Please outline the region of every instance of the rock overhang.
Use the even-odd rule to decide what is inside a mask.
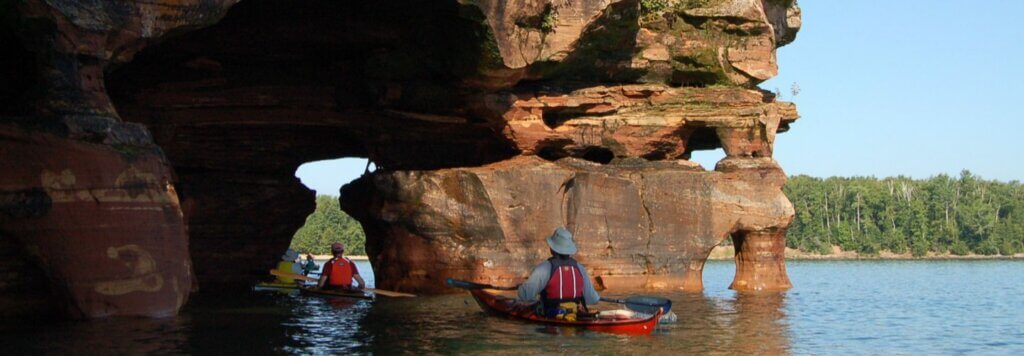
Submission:
[[[793,210],[779,188],[786,177],[771,157],[776,135],[797,118],[795,107],[754,86],[777,72],[774,49],[793,40],[801,22],[795,0],[595,1],[304,2],[261,0],[122,3],[85,9],[85,3],[29,1],[19,4],[19,19],[47,26],[16,26],[38,69],[39,94],[16,98],[6,90],[2,100],[31,102],[32,111],[20,112],[2,146],[33,136],[51,135],[56,148],[85,143],[95,148],[91,173],[150,157],[163,165],[141,172],[167,178],[161,190],[178,216],[133,216],[129,220],[165,227],[166,242],[187,243],[196,268],[156,265],[162,279],[181,281],[175,289],[163,284],[157,292],[128,291],[111,314],[167,314],[178,310],[195,274],[204,292],[250,283],[275,260],[312,207],[312,194],[292,174],[305,161],[345,156],[368,157],[383,168],[343,191],[343,207],[364,224],[381,284],[414,290],[433,290],[424,281],[456,270],[463,277],[511,281],[543,255],[538,244],[554,225],[571,225],[582,240],[609,245],[588,247],[583,256],[611,287],[617,279],[644,281],[636,286],[699,289],[705,249],[729,236],[740,242],[736,289],[780,289],[788,286],[779,248]],[[0,234],[31,245],[56,236],[38,234],[44,221],[5,216],[0,222]],[[722,147],[727,156],[709,173],[688,160],[690,152]],[[86,284],[138,278],[131,270],[96,268]],[[51,283],[59,295],[99,300],[113,298],[66,287],[59,272]],[[58,255],[116,265],[117,259],[71,254],[52,249],[39,253],[43,261]],[[485,223],[466,217],[430,218],[465,205],[468,213],[494,217]],[[552,212],[536,216],[537,226],[511,221],[518,209]],[[5,191],[41,188],[40,180],[12,180]],[[406,262],[430,257],[457,268],[447,270]],[[384,210],[428,185],[422,201]],[[110,310],[79,303],[81,316],[103,316]],[[116,175],[93,182],[100,189],[120,189]],[[139,304],[148,292],[168,297],[158,306]],[[143,242],[136,229],[116,231],[118,239]],[[519,245],[488,251],[477,248],[498,241],[517,241]],[[66,161],[43,159],[55,173],[70,167]],[[665,217],[650,212],[675,210],[689,218]],[[610,218],[615,232],[591,228]],[[579,184],[557,193],[567,176]],[[636,203],[632,209],[608,210],[624,201]],[[647,245],[629,241],[631,235],[649,236]],[[114,208],[101,202],[89,209]],[[474,229],[450,224],[473,222]],[[601,252],[615,258],[601,263]],[[45,145],[24,150],[45,152]]]

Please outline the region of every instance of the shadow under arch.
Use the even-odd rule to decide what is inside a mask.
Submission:
[[[479,33],[480,23],[460,17],[457,2],[350,2],[244,1],[232,7],[221,21],[209,27],[171,37],[139,52],[133,61],[111,69],[105,86],[124,121],[145,124],[175,170],[177,191],[188,230],[189,248],[200,292],[243,291],[265,276],[314,207],[315,194],[294,177],[295,169],[305,162],[341,157],[366,157],[388,169],[432,169],[483,164],[509,158],[517,152],[496,126],[465,110],[465,91],[455,85],[454,67],[465,63],[444,60],[453,53],[473,54],[475,42],[466,39]]]

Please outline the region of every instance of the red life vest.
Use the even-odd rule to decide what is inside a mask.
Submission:
[[[334,258],[328,261],[327,264],[330,269],[328,276],[327,282],[326,284],[330,286],[336,286],[349,287],[351,286],[354,274],[359,274],[356,271],[352,262],[346,258],[342,257],[340,258]]]
[[[582,274],[577,262],[571,258],[560,259],[556,258],[552,258],[548,260],[551,266],[551,274],[548,282],[541,295],[545,305],[554,305],[559,303],[568,302],[579,301],[583,298],[584,292],[584,277]]]

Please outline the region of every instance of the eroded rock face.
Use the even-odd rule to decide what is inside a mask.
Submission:
[[[726,172],[704,172],[699,166],[670,162],[651,162],[637,160],[604,166],[570,157],[553,163],[536,157],[523,157],[475,168],[458,168],[429,171],[377,171],[342,188],[343,208],[362,221],[369,240],[368,247],[381,288],[441,292],[444,287],[439,281],[452,277],[502,285],[521,283],[536,263],[550,257],[544,238],[560,225],[573,232],[580,251],[576,257],[608,288],[676,288],[692,291],[702,290],[701,273],[705,259],[713,247],[731,235],[742,237],[753,231],[783,231],[792,218],[793,208],[780,189],[785,177],[772,159],[748,157],[746,165]],[[759,281],[761,288],[777,288],[776,281],[760,282],[761,276],[737,276],[736,287],[742,289]],[[756,254],[753,238],[748,238],[751,254]]]
[[[106,92],[103,72],[113,64],[126,62],[140,49],[162,35],[213,23],[233,2],[216,1],[159,2],[42,1],[4,2],[3,43],[17,42],[13,63],[34,63],[23,67],[5,68],[5,78],[23,78],[12,72],[29,69],[34,85],[18,90],[4,90],[4,109],[0,111],[0,157],[4,167],[0,179],[0,235],[15,244],[6,244],[35,265],[25,271],[41,269],[48,278],[50,296],[38,296],[38,300],[52,300],[64,314],[78,319],[121,315],[144,316],[168,316],[176,314],[189,296],[194,284],[186,230],[169,163],[143,126],[121,122]],[[8,308],[27,314],[50,306],[16,302]],[[39,293],[21,291],[12,298]],[[31,101],[26,104],[7,101]]]
[[[770,157],[776,133],[797,118],[795,107],[789,103],[779,103],[763,92],[734,88],[673,88],[662,85],[625,85],[592,87],[565,93],[537,92],[488,94],[480,100],[492,118],[505,124],[504,133],[523,155],[539,155],[552,160],[568,156],[599,158],[603,154],[605,163],[615,157],[640,157],[651,160],[688,159],[692,150],[723,147],[729,157]]]
[[[35,257],[50,278],[52,291],[65,300],[61,306],[68,315],[91,318],[115,315],[173,316],[188,298],[193,282],[185,228],[168,164],[159,151],[125,148],[129,152],[119,152],[109,146],[87,143],[50,135],[28,132],[12,125],[2,125],[0,129],[0,141],[6,143],[0,153],[0,161],[18,164],[7,165],[0,179],[0,197],[3,202],[0,220],[4,233],[16,237],[30,256]]]
[[[27,250],[49,278],[53,300],[74,316],[174,314],[196,285],[205,292],[241,289],[264,276],[313,207],[313,195],[293,175],[303,162],[340,157],[368,157],[381,169],[343,189],[342,206],[365,225],[379,284],[404,290],[435,292],[447,276],[512,283],[546,254],[542,239],[556,226],[568,225],[580,238],[581,258],[608,288],[642,287],[700,289],[700,271],[710,247],[731,235],[738,246],[736,289],[756,290],[788,288],[781,252],[792,209],[779,189],[785,176],[771,157],[776,136],[798,117],[793,106],[754,86],[776,74],[775,48],[792,41],[800,25],[799,8],[790,0],[582,0],[319,1],[227,0],[84,2],[27,0],[13,4],[17,11],[1,18],[0,46],[13,47],[15,54],[1,60],[0,156],[17,167],[0,173],[0,249]],[[723,148],[727,157],[710,172],[688,160],[692,151]]]

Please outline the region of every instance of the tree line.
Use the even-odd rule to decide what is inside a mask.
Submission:
[[[924,256],[929,252],[962,255],[973,253],[985,255],[1010,255],[1024,251],[1024,189],[1019,181],[1003,182],[982,179],[965,170],[957,177],[940,175],[927,179],[913,179],[903,176],[878,179],[873,177],[831,178],[824,179],[801,175],[791,177],[783,189],[796,208],[796,216],[787,234],[787,246],[824,254],[830,253],[832,245],[866,254],[876,254],[882,250]]]
[[[833,177],[824,179],[801,175],[790,177],[783,189],[795,207],[795,218],[787,234],[787,247],[829,255],[834,244],[845,250],[870,255],[886,250],[896,253],[910,253],[915,256],[923,256],[929,253],[964,255],[972,253],[986,255],[1011,255],[1024,252],[1024,188],[1019,181],[1003,182],[982,179],[965,170],[957,177],[940,175],[927,179],[914,179],[900,176],[880,179],[872,177]],[[305,225],[296,232],[291,247],[302,252],[328,255],[330,243],[337,241],[345,243],[347,254],[364,255],[365,236],[359,223],[340,210],[337,197],[319,195],[316,199],[316,210],[308,217]]]
[[[340,208],[338,198],[326,195],[317,195],[316,200],[316,210],[308,216],[305,225],[295,233],[290,247],[302,253],[325,254],[330,254],[330,245],[334,242],[342,242],[346,247],[345,255],[365,255],[365,235],[359,222],[343,212]]]

